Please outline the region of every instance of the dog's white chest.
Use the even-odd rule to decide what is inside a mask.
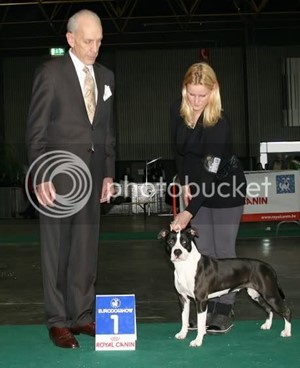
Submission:
[[[173,262],[175,270],[174,273],[174,283],[177,290],[179,294],[189,296],[194,298],[195,283],[195,279],[197,270],[198,263],[201,257],[201,256],[193,242],[191,242],[191,247],[190,251],[186,248],[180,243],[180,234],[177,234],[177,241],[175,245],[172,249],[171,255],[171,259]]]
[[[195,278],[197,266],[197,262],[181,262],[175,265],[174,277],[176,279],[174,280],[175,286],[179,294],[187,295],[193,298],[194,298],[195,282]]]

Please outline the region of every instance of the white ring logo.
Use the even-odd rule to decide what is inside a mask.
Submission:
[[[70,216],[80,211],[88,201],[90,197],[92,189],[92,178],[89,169],[82,159],[72,153],[61,150],[55,150],[44,154],[37,158],[30,166],[25,179],[25,188],[27,196],[32,205],[41,213],[54,218],[62,218]],[[31,198],[28,187],[29,176],[31,176],[32,185],[34,189],[41,182],[53,181],[54,177],[60,174],[63,174],[69,176],[72,182],[72,187],[69,193],[61,195],[56,193],[56,198],[52,206],[44,207],[48,210],[44,210],[42,206],[37,206]],[[38,182],[37,177],[40,177]]]
[[[116,297],[112,299],[110,303],[111,307],[115,309],[120,307],[121,305],[121,300],[118,298]]]

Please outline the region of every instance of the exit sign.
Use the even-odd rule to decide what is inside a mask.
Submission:
[[[63,48],[51,48],[50,51],[50,55],[53,56],[61,56],[65,54],[65,49]]]

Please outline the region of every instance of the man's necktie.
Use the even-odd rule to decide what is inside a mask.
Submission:
[[[93,78],[88,67],[86,65],[83,70],[86,74],[84,82],[84,99],[89,119],[92,124],[95,112],[96,105],[95,90],[95,83]]]

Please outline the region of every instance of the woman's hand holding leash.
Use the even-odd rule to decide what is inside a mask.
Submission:
[[[172,222],[170,224],[170,229],[175,231],[178,232],[186,228],[192,218],[192,214],[189,212],[185,210],[176,215],[176,216]]]

